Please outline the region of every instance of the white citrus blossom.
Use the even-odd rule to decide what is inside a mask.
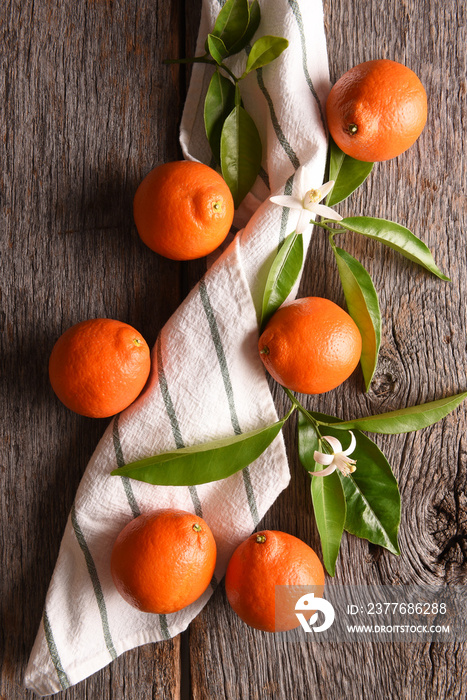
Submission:
[[[319,203],[332,189],[334,185],[334,181],[330,181],[322,185],[316,189],[312,188],[310,189],[307,175],[306,168],[302,168],[298,185],[298,196],[281,195],[271,197],[269,200],[275,204],[297,210],[301,210],[299,220],[295,229],[297,233],[304,233],[311,226],[310,217],[310,212],[323,217],[337,221],[342,220],[342,217],[331,208],[325,205]]]
[[[333,450],[333,454],[327,454],[316,451],[314,453],[314,460],[318,463],[327,467],[323,470],[309,473],[315,476],[326,476],[334,472],[336,468],[340,470],[343,475],[347,476],[356,470],[356,460],[351,459],[348,455],[352,453],[356,446],[356,440],[352,431],[349,431],[351,435],[351,442],[349,447],[344,451],[340,442],[337,438],[330,436],[325,436],[324,439],[329,443]]]

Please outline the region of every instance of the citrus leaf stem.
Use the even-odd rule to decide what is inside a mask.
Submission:
[[[323,438],[319,429],[320,422],[315,419],[302,405],[294,395],[289,389],[281,385],[284,391],[292,402],[293,406],[299,410],[300,412],[312,426],[314,428],[315,432],[319,439]]]
[[[315,220],[314,225],[322,228],[332,233],[333,234],[339,234],[346,233],[348,229],[341,228],[337,228],[326,225],[329,223],[333,223],[333,221],[329,219],[330,220],[325,220],[317,222]]]
[[[204,56],[187,58],[179,59],[166,59],[162,62],[166,65],[183,64],[200,63],[212,65],[222,69],[228,74],[236,84],[239,80],[239,79],[223,62],[219,64],[213,59],[208,58],[207,54]]]

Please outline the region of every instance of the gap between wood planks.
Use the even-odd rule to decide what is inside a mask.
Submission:
[[[192,695],[191,690],[190,652],[190,638],[189,631],[188,629],[180,634],[180,700],[191,700]]]

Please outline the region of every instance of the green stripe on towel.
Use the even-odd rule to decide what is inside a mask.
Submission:
[[[171,637],[169,630],[167,620],[167,616],[164,614],[160,614],[159,617],[160,626],[163,639],[166,640],[170,639]]]
[[[62,689],[66,689],[71,685],[66,673],[63,669],[53,635],[50,623],[46,610],[44,608],[43,617],[43,622],[45,635],[50,655],[56,671]]]
[[[263,69],[259,67],[256,71],[257,82],[267,102],[269,108],[272,124],[278,140],[296,171],[300,165],[299,159],[288,141],[278,121],[271,96],[265,86],[263,78]]]
[[[157,342],[157,358],[159,383],[166,410],[170,420],[173,434],[177,449],[185,447],[178,421],[168,387],[168,385],[164,370],[162,357],[161,340],[160,335]],[[188,487],[195,511],[196,515],[202,519],[203,513],[202,507],[197,490],[195,486]],[[163,635],[167,626],[166,618],[163,622],[161,619],[161,630]],[[217,585],[217,581],[214,574],[211,581],[211,586],[214,590]]]
[[[134,518],[140,516],[140,510],[135,497],[131,484],[130,479],[127,477],[122,476],[121,479],[130,508]],[[119,468],[125,465],[122,448],[120,442],[118,425],[119,417],[119,413],[115,417],[113,424],[113,441],[115,452],[117,465]]]
[[[117,654],[112,641],[108,620],[107,611],[101,585],[98,576],[96,567],[85,538],[77,520],[75,505],[73,504],[71,511],[71,521],[76,537],[84,556],[93,587],[101,618],[105,642],[108,650],[112,659],[116,658]]]
[[[167,380],[165,374],[162,357],[161,340],[161,334],[157,341],[157,359],[159,383],[160,388],[165,407],[170,421],[175,444],[177,449],[181,449],[185,446],[176,414],[169,390]],[[203,517],[202,508],[200,500],[195,486],[188,487],[195,511],[197,517]]]
[[[205,280],[201,279],[199,286],[199,291],[204,310],[207,318],[212,338],[217,355],[229,407],[232,426],[236,435],[238,435],[242,433],[239,423],[236,411],[232,387],[226,359],[216,319],[214,313],[207,291]]]
[[[282,210],[278,249],[279,251],[285,239],[286,228],[288,221],[289,213],[290,209],[287,207],[283,207]],[[284,195],[290,196],[292,194],[294,177],[295,177],[295,173],[293,173],[286,182],[284,189]]]
[[[235,434],[241,434],[241,429],[239,423],[235,405],[233,389],[223,346],[214,312],[208,294],[205,280],[201,279],[199,286],[199,291],[204,310],[210,327],[211,335],[216,351],[229,407],[232,426]],[[251,481],[249,468],[245,467],[242,472],[248,502],[253,522],[257,525],[259,520],[255,496]]]
[[[315,89],[308,71],[307,63],[306,44],[303,22],[299,5],[297,0],[289,0],[289,4],[296,19],[299,31],[302,51],[302,61],[303,69],[306,81],[311,92],[316,101],[318,108],[325,135],[327,133],[326,124],[321,103]]]

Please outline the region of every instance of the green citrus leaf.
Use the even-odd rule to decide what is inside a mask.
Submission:
[[[316,471],[322,467],[319,464],[317,468],[314,458],[314,451],[321,451],[320,439],[312,425],[299,410],[298,423],[298,448],[299,458],[302,465],[307,471]]]
[[[381,318],[378,297],[370,276],[363,266],[347,252],[339,248],[333,248],[343,289],[349,313],[358,327],[362,338],[362,345],[361,364],[367,392],[368,391],[376,368],[381,338]]]
[[[261,14],[258,0],[253,0],[253,1],[249,8],[249,20],[247,28],[242,37],[233,45],[229,47],[229,55],[234,55],[242,50],[250,43],[259,26],[261,18]]]
[[[387,460],[376,444],[357,429],[354,433],[357,442],[357,446],[351,457],[356,460],[356,471],[346,477],[339,473],[347,506],[345,525],[345,530],[352,534],[384,547],[396,555],[400,554],[398,543],[398,533],[401,512],[400,505],[400,496],[397,481]]]
[[[303,262],[303,236],[294,232],[287,236],[275,258],[270,269],[266,283],[263,298],[261,325],[263,328],[271,317],[286,299],[289,295],[293,287],[299,276]]]
[[[235,87],[233,82],[216,71],[212,77],[206,95],[204,107],[204,118],[206,134],[213,154],[219,164],[220,162],[220,144],[222,128],[226,118],[231,112],[235,105]]]
[[[262,155],[262,148],[260,136],[253,120],[243,107],[237,104],[225,121],[223,127],[221,135],[221,162],[222,174],[230,189],[234,200],[236,209],[252,187],[260,170]]]
[[[330,138],[330,144],[329,179],[335,181],[334,187],[329,194],[326,201],[326,206],[332,206],[344,200],[363,183],[370,173],[373,167],[373,163],[358,161],[347,155]]]
[[[333,577],[335,573],[335,566],[343,533],[346,514],[346,505],[342,486],[338,474],[335,472],[327,477],[311,477],[311,493],[315,518],[320,538],[324,565],[327,571]],[[318,438],[314,429],[300,412],[298,424],[298,445],[300,461],[307,471],[317,471],[324,468],[314,461],[314,450],[323,451],[321,442]]]
[[[247,64],[242,78],[251,72],[270,63],[278,57],[288,46],[288,42],[285,38],[270,36],[262,36],[253,45],[247,59]]]
[[[432,425],[445,417],[459,406],[467,397],[467,392],[462,393],[424,404],[376,415],[348,421],[341,421],[333,423],[333,427],[340,430],[358,429],[374,433],[389,434],[397,434],[415,431]]]
[[[339,551],[344,528],[346,513],[346,503],[343,488],[338,474],[335,472],[325,477],[312,476],[311,487],[312,500],[315,518],[320,537],[324,565],[329,575],[335,576],[335,566]]]
[[[346,477],[338,473],[342,486],[346,503],[346,512],[344,528],[347,532],[384,547],[395,554],[400,554],[397,538],[400,520],[400,496],[397,481],[386,458],[373,441],[358,430],[353,430],[356,440],[356,447],[351,456],[356,462],[356,470]],[[335,429],[337,418],[313,412],[310,414],[318,420],[326,423],[326,433],[342,441],[342,432]],[[326,481],[330,476],[313,478]],[[342,447],[347,447],[347,441]]]
[[[228,51],[223,41],[219,37],[209,34],[207,38],[207,43],[209,52],[214,60],[220,65],[221,65],[223,61],[228,55]]]
[[[235,46],[242,38],[248,29],[250,18],[250,10],[248,0],[227,0],[218,15],[212,33],[212,35],[222,40],[227,50],[226,56],[239,52],[236,50],[231,52],[231,47]]]
[[[394,222],[382,219],[367,217],[351,217],[342,219],[339,223],[341,226],[349,230],[363,235],[378,241],[392,248],[410,260],[421,265],[441,279],[449,281],[449,278],[445,276],[437,266],[434,261],[431,253],[427,246],[410,231],[406,228]]]
[[[241,470],[257,459],[273,441],[279,433],[291,412],[284,419],[264,428],[198,445],[183,448],[140,460],[126,465],[111,472],[111,475],[124,476],[151,484],[185,486],[207,483],[223,479]]]

